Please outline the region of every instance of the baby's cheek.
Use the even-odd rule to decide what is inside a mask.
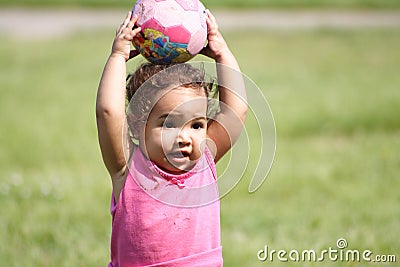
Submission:
[[[194,143],[194,148],[196,152],[196,154],[199,154],[201,156],[204,151],[205,147],[206,145],[207,147],[207,137],[204,131],[204,134],[199,134],[199,136],[197,136],[196,141]]]
[[[163,148],[167,150],[172,148],[175,144],[176,141],[177,143],[177,135],[176,131],[172,130],[167,130],[169,131],[163,131],[159,138],[160,145],[161,143],[163,147]]]

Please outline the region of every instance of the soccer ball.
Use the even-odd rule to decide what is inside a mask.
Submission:
[[[133,39],[133,44],[138,51],[147,59],[151,62],[157,64],[184,63],[199,53],[206,43],[207,39],[206,11],[202,3],[198,0],[138,0],[133,9],[133,15],[138,14],[138,20],[136,24],[141,27],[141,32]]]

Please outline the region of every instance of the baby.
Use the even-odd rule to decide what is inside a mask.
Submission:
[[[99,86],[96,107],[99,143],[105,165],[111,177],[113,188],[111,211],[113,217],[111,243],[111,266],[223,266],[220,236],[219,202],[215,164],[232,146],[241,133],[247,110],[246,96],[243,80],[236,60],[219,31],[214,16],[207,10],[208,43],[201,53],[215,60],[218,79],[218,92],[219,100],[217,113],[210,117],[210,98],[214,84],[206,82],[204,71],[189,64],[164,65],[144,64],[126,78],[126,62],[139,53],[131,48],[131,41],[142,30],[134,27],[137,18],[129,13],[117,31],[109,58],[106,64]],[[126,103],[128,99],[129,103],[126,116]]]

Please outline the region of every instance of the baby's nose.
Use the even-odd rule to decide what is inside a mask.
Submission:
[[[182,131],[181,129],[178,135],[178,142],[180,146],[190,145],[192,143],[190,135],[188,132],[188,131],[182,129]]]

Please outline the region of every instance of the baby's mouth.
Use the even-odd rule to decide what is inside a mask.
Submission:
[[[178,150],[167,154],[166,157],[170,164],[181,171],[189,171],[194,165],[197,161],[198,160],[193,160],[192,157],[193,156],[190,151],[184,150]]]
[[[174,158],[186,158],[190,157],[190,153],[187,151],[175,151],[177,152],[173,152],[169,154],[169,157]]]
[[[173,152],[168,154],[167,157],[168,161],[174,166],[177,168],[181,169],[182,166],[184,166],[190,162],[190,153],[187,151],[175,151]]]

